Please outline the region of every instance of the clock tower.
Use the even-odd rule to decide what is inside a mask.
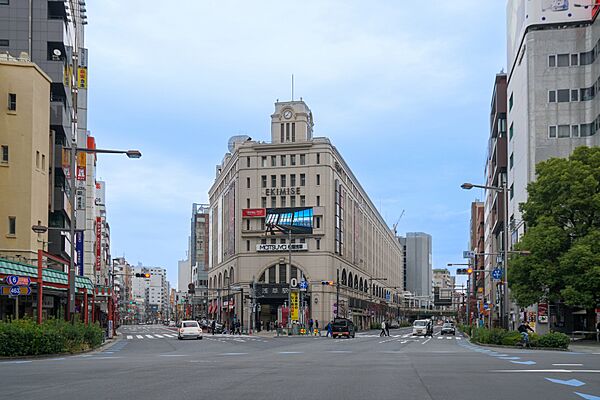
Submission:
[[[300,100],[301,101],[275,102],[275,111],[271,118],[271,131],[272,143],[291,143],[311,141],[313,137],[313,118],[312,113],[304,101]]]

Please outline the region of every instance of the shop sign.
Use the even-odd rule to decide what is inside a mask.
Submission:
[[[293,290],[290,294],[291,310],[291,317],[292,321],[297,320],[300,318],[298,316],[299,312],[299,305],[298,292],[294,291]]]
[[[256,251],[261,252],[267,252],[294,251],[307,251],[308,247],[306,243],[295,243],[291,244],[256,244]]]
[[[546,303],[538,303],[538,322],[541,323],[548,323],[548,304]]]
[[[265,189],[265,196],[274,196],[295,195],[300,195],[301,193],[301,188],[299,187],[287,187],[283,188],[275,188]]]
[[[266,217],[266,209],[264,208],[259,208],[257,209],[243,209],[242,212],[242,217],[245,218],[262,218]]]
[[[285,284],[255,284],[255,297],[261,299],[259,298],[278,299],[287,299],[289,291],[289,287]]]

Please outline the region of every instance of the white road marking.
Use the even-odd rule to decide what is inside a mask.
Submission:
[[[155,338],[151,335],[144,335],[150,339],[154,339]]]
[[[456,340],[462,340],[462,338],[460,337],[456,337]]]
[[[430,341],[432,338],[430,338],[426,340],[422,343],[421,344],[423,345]]]
[[[490,372],[511,373],[540,373],[538,372],[547,373],[599,373],[600,375],[600,370],[576,370],[556,369],[541,369],[537,370],[495,370]]]
[[[551,364],[554,366],[581,366],[584,364]]]
[[[302,352],[289,351],[285,351],[283,352],[279,352],[279,354],[302,354]]]
[[[158,338],[164,338],[162,335],[156,334],[154,335]]]
[[[245,355],[249,353],[223,353],[219,355],[226,356],[230,356]]]
[[[452,340],[452,337],[449,336],[445,338],[449,339],[447,340]]]
[[[328,351],[328,352],[333,353],[352,353],[352,351],[336,350],[332,351]]]
[[[408,342],[407,340],[404,340],[400,342],[400,344],[404,344]]]
[[[441,336],[438,336],[437,339],[442,339],[445,337]]]
[[[137,335],[135,336],[139,339],[143,339],[144,337],[141,335]]]
[[[129,335],[127,335],[127,339],[129,340],[133,339],[133,336]]]
[[[169,354],[162,354],[158,356],[165,357],[185,357],[186,355],[177,354],[173,355]]]

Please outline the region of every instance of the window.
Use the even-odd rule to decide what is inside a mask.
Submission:
[[[506,119],[504,118],[500,118],[499,121],[498,125],[498,129],[501,134],[506,133]],[[503,136],[502,134],[501,136]]]
[[[271,166],[274,167],[276,166],[276,156],[271,156]]]
[[[277,183],[276,181],[277,179],[276,175],[271,175],[271,186],[272,188],[276,187]]]
[[[568,89],[561,89],[557,91],[557,99],[559,103],[565,102],[569,102],[570,98],[570,90]]]
[[[277,244],[277,239],[273,238],[271,240],[271,244]]]
[[[261,178],[261,186],[262,188],[266,188],[267,186],[267,177],[266,175],[262,175]]]
[[[44,170],[44,172],[46,168],[45,166],[46,162],[45,164],[45,156],[46,155],[42,154],[42,170]]]
[[[247,180],[247,188],[250,188],[251,186],[251,182],[250,177],[247,177],[246,182]]]
[[[267,158],[266,156],[262,156],[261,159],[261,167],[266,167],[267,165]]]
[[[514,164],[514,158],[512,152],[509,158],[509,168],[512,169]]]
[[[570,59],[570,55],[568,54],[558,54],[557,57],[557,66],[560,67],[568,67],[569,65]]]
[[[285,142],[284,128],[284,124],[282,123],[281,122],[280,129],[280,142]]]
[[[316,196],[316,205],[318,206],[322,205],[320,203],[320,196]]]
[[[576,89],[572,90],[571,91],[571,100],[572,102],[576,102],[579,101],[579,91]]]
[[[8,47],[9,45],[9,40],[5,39],[0,39],[0,46],[4,47]]]
[[[275,208],[277,207],[276,202],[276,198],[277,197],[273,196],[271,198],[271,208]]]
[[[261,197],[261,206],[262,208],[266,208],[267,206],[267,198],[265,197]]]
[[[512,139],[514,131],[513,127],[513,123],[511,123],[509,130],[509,140]]]
[[[282,187],[286,187],[286,175],[281,175],[280,177],[281,185]]]
[[[8,110],[12,111],[16,111],[16,94],[14,93],[9,93],[8,98]]]
[[[571,136],[574,137],[579,137],[579,125],[575,125],[571,126]]]
[[[285,155],[281,155],[280,159],[281,165],[282,166],[286,166],[286,157]]]
[[[290,196],[290,207],[296,207],[296,196]]]
[[[292,129],[292,133],[291,140],[293,142],[295,142],[296,135],[295,134],[295,123],[292,123],[291,125]]]
[[[39,168],[40,166],[40,152],[38,151],[36,151],[36,168]]]
[[[246,230],[249,231],[250,229],[250,221],[248,218],[246,221]]]
[[[286,244],[286,239],[284,238],[283,237],[280,241],[281,244]]]
[[[579,63],[579,59],[578,54],[571,54],[571,66],[577,66]]]
[[[296,156],[294,155],[290,155],[290,164],[291,166],[295,166],[296,164]]]
[[[320,245],[320,239],[316,239],[316,249],[319,250],[320,250],[321,246]]]
[[[549,103],[553,103],[556,102],[556,91],[554,90],[549,90],[548,93],[548,101]]]
[[[250,208],[250,200],[248,197],[246,203],[246,208]]]
[[[287,207],[286,204],[286,198],[285,196],[281,196],[280,201],[280,207]]]
[[[1,162],[6,163],[10,162],[9,161],[9,149],[8,145],[2,145],[1,148]]]
[[[316,185],[320,185],[320,174],[317,174],[316,177]]]
[[[549,126],[548,131],[548,137],[551,138],[556,138],[557,136],[557,127],[555,126]]]
[[[8,219],[8,234],[11,235],[16,235],[16,217],[12,216],[9,216]]]
[[[321,218],[319,217],[315,217],[315,226],[318,230],[321,226]]]
[[[300,154],[300,165],[305,165],[306,163],[306,155],[304,154]]]
[[[300,197],[300,207],[302,207],[306,206],[306,202],[305,197],[306,196],[302,195]]]
[[[290,141],[290,123],[286,123],[286,128],[285,126],[286,132],[286,141]]]
[[[286,268],[287,268],[286,264],[279,264],[279,283],[284,283],[287,281],[286,278],[287,273]]]
[[[276,279],[276,268],[275,266],[271,266],[268,271],[269,281],[270,284],[274,284]]]
[[[295,174],[291,174],[290,177],[290,185],[291,187],[295,187],[296,185],[296,176]]]
[[[316,156],[316,163],[319,164],[320,164],[320,153],[317,153]]]
[[[559,125],[558,128],[558,137],[561,138],[566,138],[570,137],[570,129],[571,131],[570,125]]]
[[[580,89],[580,100],[583,101],[588,101],[593,99],[595,95],[595,87],[593,86],[589,88]]]
[[[266,244],[266,239],[264,238],[261,239],[261,244]]]
[[[306,184],[306,178],[305,174],[300,174],[300,186],[305,186]]]
[[[513,199],[514,195],[514,184],[511,184],[509,191],[510,193],[510,199]]]
[[[512,110],[513,104],[513,93],[511,93],[509,100],[509,111]]]
[[[556,56],[554,55],[549,55],[548,60],[548,66],[551,67],[556,67]]]
[[[246,251],[250,251],[250,241],[248,240],[246,240]]]
[[[247,168],[250,168],[251,160],[250,162],[250,157],[248,157],[246,158],[247,162]]]

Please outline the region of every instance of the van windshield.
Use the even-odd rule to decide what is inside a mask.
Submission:
[[[413,326],[426,326],[427,324],[427,322],[423,320],[418,320],[414,322]]]

